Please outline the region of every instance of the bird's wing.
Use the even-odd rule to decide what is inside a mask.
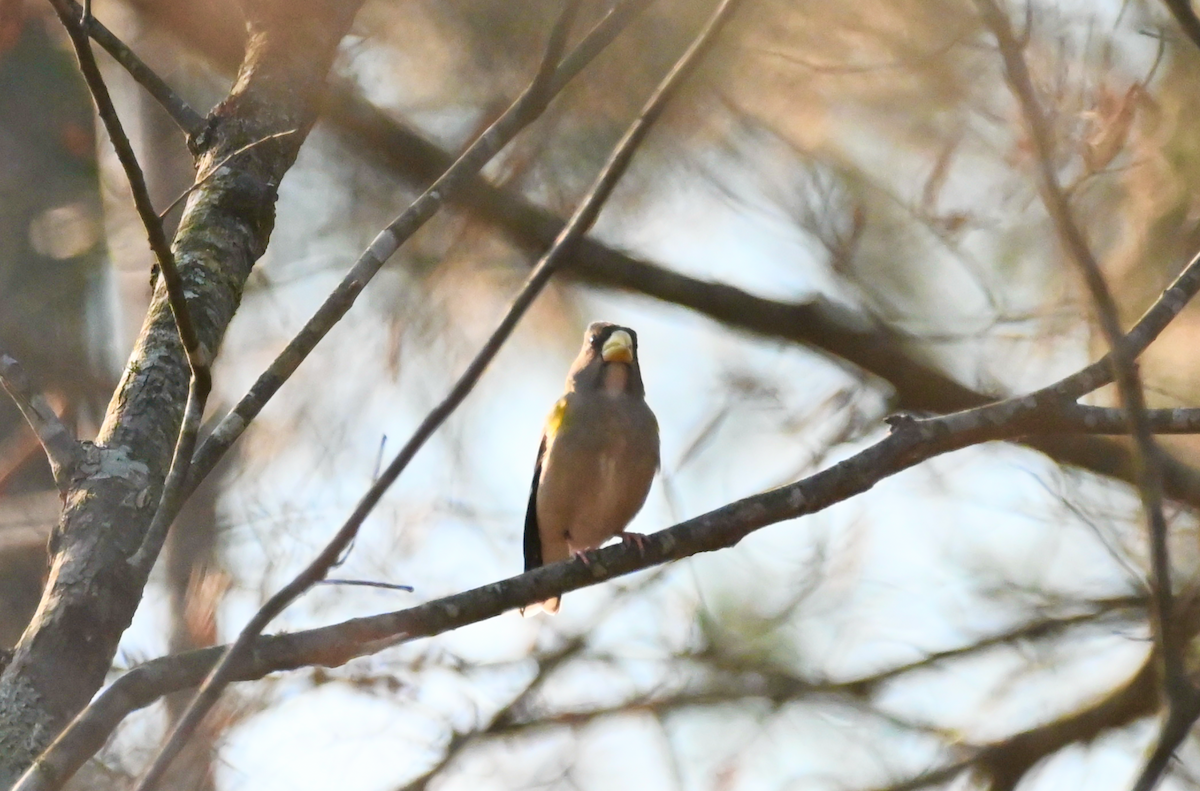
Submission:
[[[540,478],[547,445],[547,439],[544,433],[539,448],[532,481],[525,520],[524,546],[525,570],[528,571],[543,565],[542,556],[542,545],[537,516],[537,498]]]

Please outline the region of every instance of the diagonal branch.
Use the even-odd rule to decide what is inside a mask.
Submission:
[[[70,486],[72,477],[83,455],[81,447],[71,431],[61,420],[42,394],[35,390],[24,370],[16,360],[6,354],[0,353],[0,383],[9,394],[36,435],[48,458],[56,485],[60,493],[65,496]]]
[[[212,354],[199,338],[188,305],[184,285],[158,213],[154,209],[141,167],[121,123],[91,49],[90,41],[68,0],[51,0],[74,46],[83,75],[95,102],[101,119],[128,180],[136,209],[145,229],[163,281],[169,303],[190,371],[190,380],[185,410],[169,471],[166,477],[158,508],[138,549],[129,560],[131,565],[148,573],[158,555],[175,514],[183,501],[184,489],[206,402],[212,387],[210,364]]]
[[[81,8],[74,0],[55,0],[56,10],[61,6],[83,29],[94,40],[120,64],[160,105],[189,139],[193,139],[204,129],[205,119],[185,102],[165,81],[114,34],[94,17],[90,9]]]
[[[236,665],[268,623],[301,594],[325,576],[352,541],[370,512],[426,441],[468,395],[523,316],[578,240],[589,230],[648,133],[736,9],[739,0],[722,0],[700,33],[667,74],[610,155],[599,176],[550,250],[543,256],[490,338],[443,400],[430,412],[401,450],[360,501],[355,510],[317,557],[302,571],[263,605],[240,633],[236,641],[206,679],[135,790],[150,791],[173,758],[230,681]],[[573,0],[569,0],[550,41],[561,41],[564,36],[561,30],[573,16]],[[381,234],[376,243],[391,244],[390,234]],[[547,58],[558,55],[552,42]]]
[[[522,130],[543,113],[550,101],[618,35],[653,0],[621,0],[560,63],[556,63],[564,42],[554,38],[545,56],[532,83],[512,105],[452,163],[416,201],[380,233],[322,305],[237,404],[204,441],[196,453],[188,492],[199,484],[311,352],[351,308],[359,295],[392,254],[444,206],[475,181],[480,170]]]

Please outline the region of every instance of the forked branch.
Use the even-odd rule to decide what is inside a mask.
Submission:
[[[67,494],[76,467],[82,455],[82,448],[72,433],[55,412],[45,397],[34,388],[23,368],[16,360],[6,354],[0,353],[0,383],[9,394],[36,435],[48,458],[56,485],[61,495]]]

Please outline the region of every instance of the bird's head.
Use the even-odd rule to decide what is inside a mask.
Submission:
[[[585,333],[582,348],[568,376],[568,387],[574,390],[595,389],[614,390],[638,396],[645,395],[638,358],[637,335],[633,329],[606,322],[593,322]]]

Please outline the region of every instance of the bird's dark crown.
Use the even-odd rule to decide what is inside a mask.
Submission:
[[[638,345],[637,333],[631,328],[607,322],[599,321],[591,323],[586,331],[584,341],[585,345],[598,354],[605,343],[614,332],[622,330],[628,333],[633,342],[633,352],[636,359]]]
[[[627,327],[606,322],[593,322],[588,328],[585,334],[583,347],[568,375],[568,390],[598,390],[602,385],[604,374],[610,363],[604,361],[603,354],[604,346],[615,332],[622,331],[628,334],[632,344],[632,358],[627,364],[629,374],[625,389],[631,396],[644,397],[644,386],[639,363],[637,335],[635,331]],[[619,365],[627,365],[624,361]]]

